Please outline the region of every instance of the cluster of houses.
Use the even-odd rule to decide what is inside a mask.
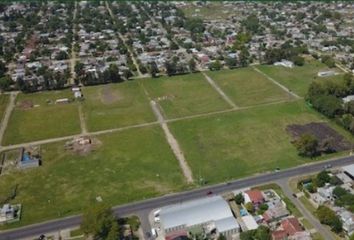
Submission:
[[[77,23],[75,27],[75,37],[74,41],[77,60],[84,65],[83,70],[84,73],[92,73],[97,77],[99,72],[101,73],[108,69],[111,64],[116,64],[121,72],[125,70],[134,71],[129,66],[128,61],[130,57],[122,47],[124,44],[117,34],[117,31],[114,26],[114,22],[111,17],[103,1],[101,4],[85,1],[80,1],[76,7],[77,11],[76,19]],[[97,6],[93,4],[99,4]]]
[[[322,187],[318,187],[316,191],[312,193],[307,190],[307,186],[312,183],[309,181],[304,181],[303,184],[306,195],[310,201],[312,205],[316,208],[321,205],[327,206],[333,210],[342,222],[343,229],[348,236],[354,235],[354,213],[348,209],[344,207],[338,206],[335,204],[337,197],[333,192],[336,187],[340,187],[345,190],[350,194],[354,194],[353,184],[354,176],[354,164],[340,168],[342,169],[334,170],[328,173],[330,177],[337,179],[336,184],[327,183]]]
[[[52,81],[61,86],[68,83],[68,79],[77,77],[73,65],[78,62],[84,64],[80,74],[91,73],[96,76],[108,69],[111,64],[117,64],[120,75],[127,71],[143,75],[148,72],[151,63],[155,63],[160,72],[166,71],[166,63],[171,62],[183,70],[190,69],[188,64],[193,57],[200,68],[207,68],[216,61],[228,66],[228,58],[240,64],[242,58],[247,58],[246,62],[263,63],[267,49],[280,47],[285,44],[306,46],[312,52],[328,55],[333,55],[335,59],[349,69],[353,69],[354,45],[352,40],[354,29],[353,20],[350,15],[354,7],[352,3],[339,3],[307,2],[280,4],[276,2],[259,3],[251,2],[227,2],[223,3],[203,2],[148,2],[139,4],[114,1],[109,3],[111,12],[107,9],[106,3],[85,1],[61,3],[48,1],[42,6],[31,5],[24,3],[8,3],[0,14],[1,40],[4,44],[0,58],[4,59],[6,55],[13,54],[14,62],[8,62],[10,76],[15,81],[20,80],[48,88],[48,81]],[[216,8],[223,17],[207,18],[201,14],[203,8],[212,9],[217,4],[222,4],[222,8]],[[37,19],[32,26],[25,26],[17,17]],[[250,32],[249,40],[241,40],[237,37],[240,33]],[[293,65],[287,60],[276,63],[289,68]],[[192,18],[202,18],[202,27],[199,22],[189,23]],[[234,48],[240,43],[242,48]],[[250,27],[246,22],[252,22]],[[247,54],[241,50],[247,49]],[[55,76],[49,78],[49,73]],[[70,57],[75,59],[70,62]]]
[[[30,85],[36,85],[40,86],[47,85],[55,85],[57,81],[62,81],[66,81],[69,75],[69,60],[72,38],[72,24],[70,20],[72,17],[72,7],[64,3],[48,2],[45,7],[43,7],[36,13],[35,17],[38,18],[36,25],[29,29],[24,39],[24,45],[22,51],[18,53],[15,59],[14,64],[10,65],[10,76],[14,82],[19,81],[20,79]],[[51,74],[57,78],[49,78],[47,74]],[[57,76],[62,76],[59,80]],[[18,3],[14,3],[16,6]]]
[[[261,191],[257,189],[248,189],[246,190],[236,191],[229,195],[221,196],[210,195],[204,198],[163,207],[151,213],[151,220],[153,226],[152,233],[156,239],[163,239],[174,240],[172,239],[191,238],[216,239],[222,235],[227,239],[239,239],[241,232],[255,230],[262,226],[269,228],[272,240],[282,240],[286,239],[301,240],[311,239],[311,235],[302,225],[297,218],[290,214],[285,203],[277,193],[271,189]],[[244,200],[239,205],[234,201],[234,197],[241,194]]]

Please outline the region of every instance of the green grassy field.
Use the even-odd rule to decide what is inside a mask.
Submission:
[[[290,98],[289,94],[270,81],[262,75],[251,68],[240,68],[242,69],[228,70],[209,72],[207,73],[233,101],[237,106],[247,106],[260,104],[283,100],[286,100]]]
[[[73,96],[70,90],[66,90],[62,91],[57,91],[43,92],[31,94],[19,94],[16,100],[16,105],[17,105],[11,115],[4,137],[3,144],[7,145],[45,139],[58,137],[80,133],[80,126],[77,103],[61,104],[55,104],[55,100],[62,98],[72,98]],[[31,101],[35,107],[28,109],[23,109],[18,105],[24,101]]]
[[[190,5],[182,8],[183,11],[187,17],[193,18],[197,17],[198,18],[207,19],[205,20],[225,19],[237,13],[237,9],[230,9],[229,6],[225,5],[224,3],[214,2],[208,2],[208,4],[204,6],[198,6]]]
[[[6,108],[9,101],[9,95],[1,94],[0,95],[0,122],[3,119]]]
[[[142,80],[143,85],[153,99],[161,98],[158,101],[163,110],[165,115],[169,118],[181,117],[195,114],[215,111],[229,108],[229,106],[209,84],[205,79],[203,75],[199,73],[183,75],[172,77],[161,77],[157,79],[150,79]]]
[[[165,140],[161,129],[157,127],[145,127],[112,134],[103,135],[98,138],[100,142],[96,150],[86,155],[79,155],[64,149],[64,142],[42,146],[43,165],[39,168],[25,171],[19,171],[10,175],[0,176],[0,196],[6,196],[10,194],[14,185],[19,184],[16,198],[11,202],[23,204],[23,213],[21,221],[17,224],[13,224],[5,227],[15,227],[49,219],[61,217],[78,213],[98,196],[102,197],[103,201],[113,206],[180,190],[186,187],[184,180],[177,161]]]
[[[338,79],[342,77],[342,75],[333,76],[329,77],[318,77],[317,74],[320,71],[326,70],[328,69],[326,65],[320,62],[313,60],[309,60],[311,61],[306,61],[305,65],[300,67],[296,66],[292,68],[286,68],[281,66],[265,65],[261,65],[256,67],[292,91],[300,96],[305,96],[307,92],[309,86],[311,82],[317,79],[319,80],[332,79]],[[338,69],[334,69],[337,73],[343,73]]]
[[[210,183],[214,183],[227,180],[249,176],[256,173],[271,171],[278,167],[282,169],[313,161],[315,161],[308,158],[303,158],[297,155],[297,151],[291,143],[291,138],[288,134],[285,129],[287,125],[296,123],[301,124],[308,123],[314,121],[321,121],[326,120],[307,107],[301,100],[295,102],[278,104],[266,106],[260,106],[244,110],[209,117],[179,121],[170,124],[172,130],[180,144],[187,160],[195,176],[200,175]]]
[[[142,89],[136,81],[126,82],[119,84],[113,84],[89,87],[83,88],[83,92],[85,99],[83,103],[83,107],[85,118],[89,131],[93,131],[116,128],[131,125],[155,121],[156,120],[150,107],[149,102]]]

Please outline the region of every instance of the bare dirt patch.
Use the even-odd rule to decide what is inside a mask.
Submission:
[[[338,152],[347,150],[351,150],[352,144],[348,141],[341,135],[325,123],[317,123],[313,122],[313,123],[306,124],[304,125],[300,125],[296,124],[287,126],[286,130],[295,140],[299,138],[301,135],[306,134],[310,134],[314,136],[318,141],[320,144],[329,139],[330,139],[333,145],[332,147]]]
[[[119,92],[118,90],[113,90],[110,85],[105,85],[107,86],[104,86],[101,92],[101,102],[104,104],[112,104],[122,99],[123,97]]]
[[[80,138],[75,138],[74,140],[70,141],[65,144],[65,148],[70,151],[76,154],[83,156],[87,155],[98,148],[102,145],[102,142],[100,141],[96,138],[82,137],[78,137]]]
[[[33,108],[34,106],[33,102],[30,100],[24,100],[20,102],[19,101],[18,107],[23,110],[27,110]]]

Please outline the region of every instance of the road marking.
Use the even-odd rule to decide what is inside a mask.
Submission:
[[[236,108],[240,108],[227,96],[217,84],[217,83],[204,72],[202,72],[202,73],[207,81],[219,94],[231,107],[235,109]]]
[[[253,66],[251,67],[257,72],[264,76],[270,81],[281,88],[289,94],[290,94],[294,97],[298,99],[302,99],[303,98],[299,96],[291,91],[283,85],[281,84],[277,81],[268,75],[257,68]]]

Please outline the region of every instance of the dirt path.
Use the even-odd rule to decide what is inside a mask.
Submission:
[[[140,77],[144,76],[141,72],[139,68],[139,66],[136,59],[133,54],[132,50],[131,49],[126,43],[124,36],[119,32],[117,32],[118,37],[122,40],[128,51],[129,52],[133,62],[137,70],[138,76]],[[114,15],[111,9],[110,8],[108,1],[105,1],[106,8],[109,14],[112,19],[113,23],[116,24],[116,20]]]
[[[170,131],[166,122],[163,116],[160,111],[158,104],[155,101],[151,100],[150,102],[152,109],[158,120],[165,134],[166,139],[170,146],[174,154],[179,162],[179,164],[186,179],[188,183],[193,183],[193,179],[192,172],[187,163],[183,153],[180,147],[178,142]]]
[[[228,112],[232,112],[264,106],[280,104],[286,102],[290,102],[287,100],[282,101],[262,104],[232,109],[223,110],[200,114],[197,114],[189,116],[177,118],[165,120],[164,119],[165,123],[173,122],[183,120],[203,117],[222,114]],[[5,146],[0,146],[0,151],[9,150],[32,145],[38,145],[51,143],[63,141],[70,140],[76,137],[82,136],[82,133],[78,134],[66,136],[54,138],[41,140],[18,144]],[[123,127],[104,130],[93,132],[87,132],[87,135],[95,136],[112,133],[132,129],[139,128],[156,125],[160,124],[160,122],[156,121],[155,122],[151,122]],[[296,101],[298,100],[293,100]]]
[[[202,72],[202,73],[207,81],[219,94],[232,108],[238,108],[238,106],[226,95],[213,79],[212,79],[206,74],[204,73],[206,72]]]
[[[8,124],[9,119],[13,110],[15,106],[15,102],[18,92],[11,92],[10,96],[10,100],[5,111],[4,116],[1,122],[0,127],[0,143],[2,143],[3,137],[4,134]]]
[[[294,93],[283,85],[281,84],[277,81],[260,70],[254,66],[251,67],[257,72],[264,76],[270,81],[276,85],[278,86],[289,94],[298,99],[302,99],[303,98]]]
[[[75,85],[75,78],[74,76],[76,75],[75,70],[75,65],[77,60],[76,51],[74,49],[75,41],[73,41],[71,49],[70,67],[71,77],[69,79],[69,84],[71,85]],[[73,20],[75,21],[77,14],[77,1],[75,1],[75,7],[73,16]],[[73,24],[73,30],[74,36],[76,33],[76,26],[77,25]]]
[[[86,134],[88,133],[86,124],[82,108],[82,104],[80,102],[78,108],[80,122],[81,132],[82,134]]]

